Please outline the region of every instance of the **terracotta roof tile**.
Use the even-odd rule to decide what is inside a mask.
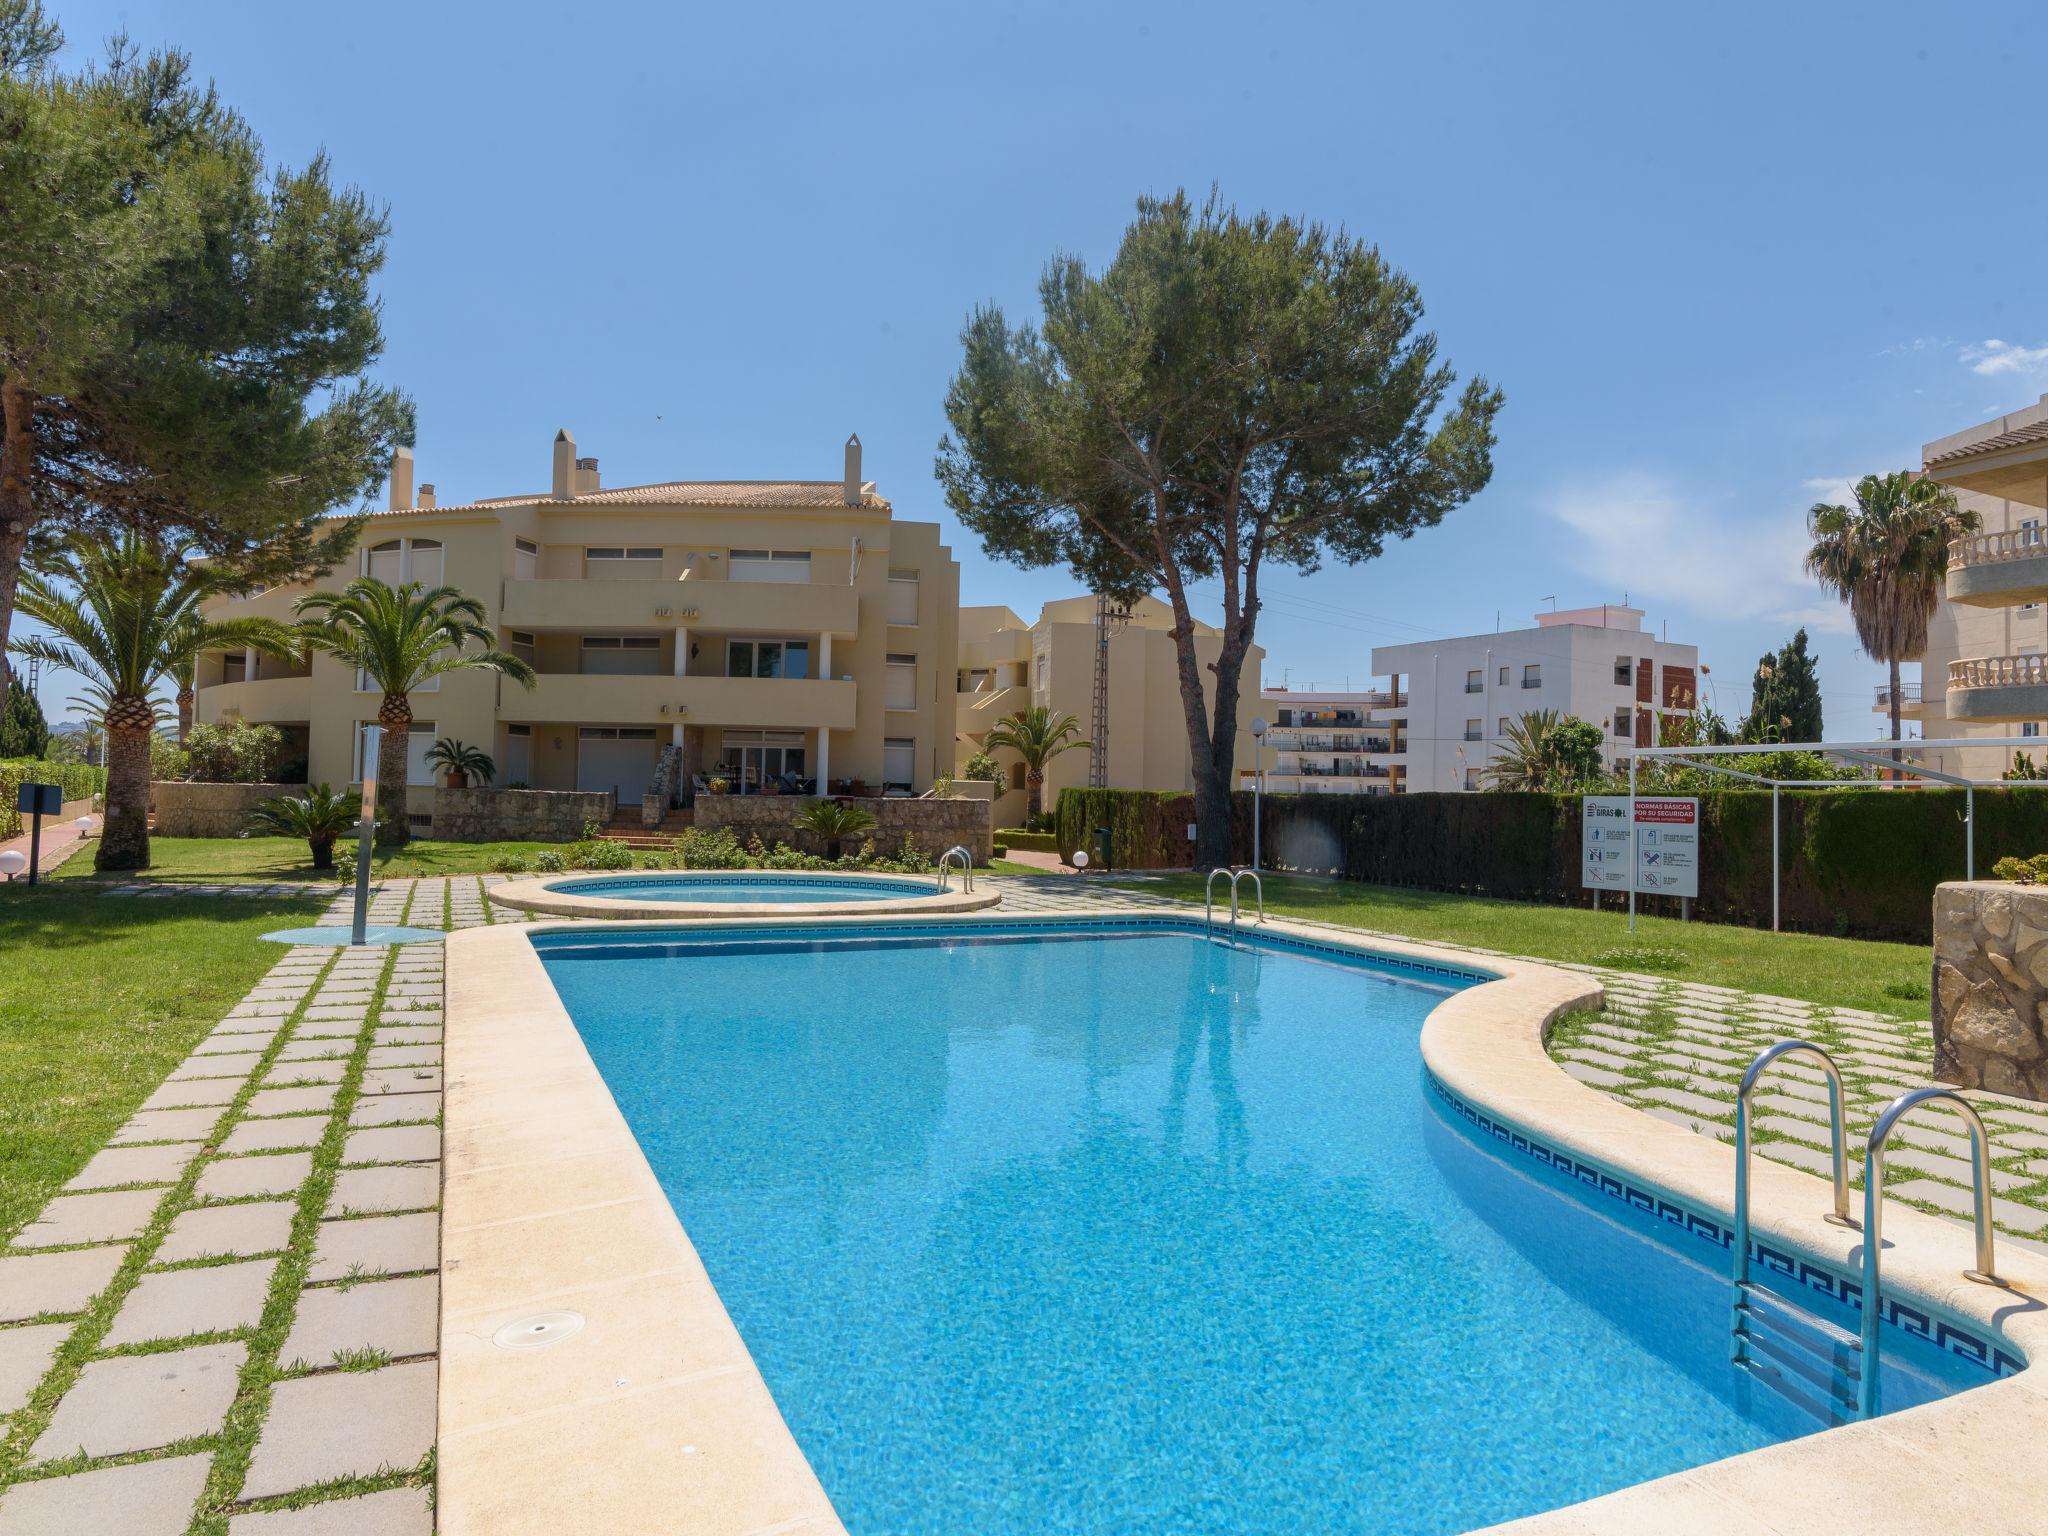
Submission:
[[[439,515],[454,512],[492,510],[514,505],[581,506],[660,505],[815,510],[844,509],[843,483],[839,481],[684,481],[600,490],[557,501],[546,494],[487,498],[464,503],[374,512],[375,517]],[[869,486],[863,489],[862,506],[870,510],[890,510],[890,503]]]
[[[2043,421],[1974,441],[1926,458],[1923,464],[1928,467],[2048,441],[2048,418]]]

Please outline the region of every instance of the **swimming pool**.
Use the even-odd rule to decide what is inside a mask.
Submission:
[[[987,883],[969,892],[957,877],[943,889],[935,877],[857,873],[859,872],[742,871],[643,871],[615,874],[589,874],[512,882],[493,888],[492,902],[552,915],[622,919],[764,915],[819,916],[920,911],[944,914],[977,910],[998,904],[999,891]]]
[[[1170,920],[933,932],[851,923],[761,935],[536,933],[532,940],[798,1439],[851,1531],[1454,1531],[1563,1504],[1820,1427],[1728,1367],[1726,1249],[1616,1198],[1585,1203],[1570,1175],[1483,1146],[1422,1070],[1416,1035],[1427,1010],[1471,977],[1355,961],[1311,943],[1223,947]],[[1885,1403],[1895,1409],[1990,1377],[1979,1366],[1887,1329]]]

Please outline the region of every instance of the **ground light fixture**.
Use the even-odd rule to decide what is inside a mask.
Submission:
[[[17,850],[0,851],[0,872],[10,882],[26,868],[28,861],[26,855]]]

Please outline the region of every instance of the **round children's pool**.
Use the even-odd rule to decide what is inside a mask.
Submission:
[[[644,871],[613,875],[598,874],[513,882],[493,889],[490,897],[496,903],[556,916],[639,918],[778,916],[835,916],[916,912],[958,913],[996,905],[1000,896],[985,884],[972,892],[962,891],[957,875],[943,888],[935,877],[855,873],[772,871]]]

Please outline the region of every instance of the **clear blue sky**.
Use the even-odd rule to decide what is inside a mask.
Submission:
[[[1917,464],[1919,443],[2035,399],[2048,385],[2040,269],[2048,233],[2028,168],[2043,134],[2043,15],[2026,7],[1517,5],[689,5],[57,3],[77,53],[111,30],[185,47],[286,162],[327,149],[338,173],[391,205],[384,375],[417,396],[419,473],[446,501],[544,486],[551,434],[566,424],[614,485],[683,477],[835,477],[846,432],[863,435],[868,473],[904,516],[948,521],[930,470],[961,320],[978,300],[1030,312],[1042,263],[1059,249],[1106,261],[1139,193],[1218,184],[1237,204],[1311,215],[1370,238],[1418,281],[1447,358],[1506,389],[1494,483],[1475,502],[1375,563],[1274,582],[1258,637],[1296,685],[1362,683],[1372,644],[1522,625],[1537,608],[1631,597],[1710,663],[1725,713],[1744,709],[1754,659],[1805,620],[1819,641],[1830,736],[1873,734],[1872,681],[1839,612],[1800,578],[1801,515],[1818,491],[1869,470]],[[954,524],[964,601],[1035,605],[1072,590],[1063,575],[996,565]],[[53,707],[77,690],[62,677],[43,690]]]

